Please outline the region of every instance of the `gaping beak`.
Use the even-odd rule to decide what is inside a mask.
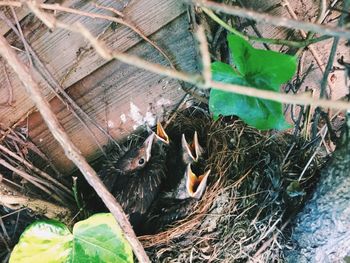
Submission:
[[[151,157],[151,153],[152,147],[154,140],[155,134],[156,133],[152,132],[145,141],[144,143],[145,153],[146,162],[148,162]]]
[[[165,144],[169,144],[169,138],[162,125],[160,122],[157,122],[156,137],[159,140],[165,143]]]
[[[203,149],[200,145],[198,139],[198,135],[196,131],[194,134],[193,140],[189,145],[187,142],[184,133],[182,136],[182,142],[183,156],[183,160],[186,164],[187,163],[197,162],[199,158],[202,154],[203,153]]]
[[[191,168],[191,164],[188,164],[186,172],[186,189],[189,196],[190,197],[194,198],[199,199],[201,198],[205,190],[207,184],[207,180],[210,173],[210,170],[209,170],[203,174],[197,177],[196,174],[193,173]]]

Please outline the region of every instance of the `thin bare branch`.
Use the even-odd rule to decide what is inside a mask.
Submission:
[[[101,180],[81,154],[79,150],[72,142],[59,122],[56,116],[52,111],[49,104],[40,93],[39,85],[34,80],[32,76],[9,45],[4,37],[0,35],[0,54],[9,64],[17,75],[31,98],[41,114],[44,120],[54,137],[60,144],[64,150],[66,155],[80,170],[89,184],[94,188],[97,193],[111,212],[122,229],[136,256],[140,262],[150,262],[141,244],[137,238],[129,222],[120,205],[115,198],[106,188]],[[43,18],[46,19],[45,15]]]
[[[47,185],[46,184],[48,183],[40,179],[34,177],[21,170],[18,169],[7,162],[3,159],[0,159],[0,165],[1,165],[12,171],[26,180],[40,189],[48,194],[48,195],[53,197],[53,198],[61,203],[64,203],[59,197],[47,188],[41,184]]]
[[[22,7],[22,3],[18,1],[0,1],[0,6],[7,6],[18,7]]]
[[[33,66],[33,62],[28,49],[28,44],[24,37],[21,26],[19,22],[18,18],[14,9],[11,5],[10,8],[16,24],[18,32],[19,32],[19,37],[22,41],[23,42],[27,57],[31,67]]]
[[[201,7],[202,6],[209,8],[215,11],[246,18],[259,22],[264,23],[295,29],[301,29],[307,31],[316,32],[325,35],[342,37],[350,40],[350,31],[342,28],[316,24],[310,22],[300,21],[293,19],[289,19],[284,17],[280,17],[264,14],[243,8],[232,6],[222,4],[210,1],[202,0],[186,0],[187,3],[192,3],[197,5]]]
[[[315,60],[322,73],[326,72],[325,71],[325,68],[321,59],[316,50],[313,46],[309,46],[308,48]],[[284,0],[284,5],[287,9],[288,13],[290,14],[292,18],[297,20],[297,16],[291,6],[288,0]],[[325,11],[320,10],[320,12],[317,20],[321,21],[323,20]],[[305,31],[303,30],[299,30],[302,37],[306,40],[308,39],[308,37]],[[334,88],[334,87],[333,83],[329,80],[328,79],[328,84],[332,91]],[[323,0],[319,0],[322,2],[323,3]],[[323,6],[323,4],[321,4],[319,5]]]
[[[340,40],[339,37],[335,37],[333,42],[332,47],[330,52],[328,61],[326,67],[321,84],[321,90],[320,97],[323,98],[324,98],[326,94],[325,95],[326,86],[328,79],[329,74],[333,66],[335,56],[339,41]],[[339,27],[342,27],[344,23],[346,15],[346,14],[347,13],[343,12],[340,17],[338,24]],[[344,11],[348,10],[350,5],[350,1],[349,0],[345,0],[343,3],[343,9]]]
[[[206,88],[210,88],[211,78],[212,80],[211,67],[211,63],[209,50],[204,29],[202,26],[198,26],[197,34],[197,38],[199,42],[199,47],[201,54],[202,59],[203,75],[206,86]]]
[[[23,36],[22,40],[24,44],[28,49],[30,54],[33,58],[35,63],[34,64],[39,72],[48,83],[52,91],[61,101],[61,102],[67,106],[67,108],[71,107],[74,115],[81,123],[93,139],[100,150],[104,155],[106,155],[103,149],[92,130],[87,124],[82,117],[80,117],[79,113],[94,125],[98,129],[112,142],[120,149],[119,145],[109,133],[96,121],[85,112],[67,93],[64,89],[52,75],[51,73],[43,63],[29,44]],[[13,25],[11,21],[6,17],[4,13],[0,12],[0,19],[3,19],[7,24],[14,32],[18,37],[21,37],[19,31]]]
[[[40,175],[44,178],[50,181],[58,186],[62,189],[66,191],[67,193],[71,195],[72,193],[72,191],[61,183],[55,179],[51,176],[44,172],[39,169],[31,164],[27,161],[10,150],[4,146],[0,144],[0,150],[4,152],[26,166],[30,169],[31,169],[35,172]]]
[[[151,72],[170,77],[190,83],[204,89],[206,86],[205,82],[202,76],[179,71],[154,63],[152,63],[135,56],[116,51],[110,51],[103,42],[95,38],[84,26],[79,23],[76,23],[72,25],[67,25],[45,14],[35,7],[36,8],[35,12],[38,13],[38,17],[49,26],[58,27],[74,32],[82,34],[91,44],[99,55],[107,60],[117,59],[125,63]],[[327,108],[346,110],[346,109],[350,108],[350,103],[342,101],[333,101],[322,99],[309,98],[308,96],[302,95],[283,94],[251,87],[216,82],[212,82],[210,87],[225,91],[234,92],[239,94],[291,104],[295,104],[317,106]]]
[[[212,19],[224,28],[230,32],[243,38],[247,40],[264,43],[264,44],[283,45],[300,48],[304,48],[309,45],[315,43],[331,38],[331,36],[322,36],[317,38],[313,38],[297,41],[288,40],[282,39],[277,39],[265,38],[261,37],[261,35],[257,37],[245,34],[237,30],[225,22],[211,10],[207,8],[203,7],[202,6],[202,10]],[[255,27],[254,25],[255,30],[257,30]]]
[[[69,209],[49,202],[48,201],[35,198],[31,198],[24,195],[19,192],[7,184],[1,183],[0,188],[0,204],[13,210],[21,208],[27,208],[35,213],[42,214],[49,218],[54,219],[59,219],[66,223],[70,221],[71,213]]]
[[[48,10],[61,11],[88,17],[102,19],[110,21],[121,24],[131,29],[152,46],[165,57],[171,67],[174,68],[174,66],[171,60],[167,54],[154,42],[150,39],[139,29],[125,18],[124,18],[123,14],[113,8],[104,7],[100,5],[95,4],[95,6],[99,8],[108,10],[113,12],[119,15],[122,18],[113,17],[106,15],[99,14],[86,12],[74,9],[74,8],[65,7],[58,4],[36,4],[37,7],[40,8]],[[49,27],[52,28],[54,27]]]
[[[3,64],[3,67],[5,79],[7,83],[8,84],[4,86],[6,86],[8,90],[8,91],[9,96],[8,94],[7,104],[10,106],[12,106],[13,102],[13,87],[11,82],[7,71],[6,65],[5,63],[1,63]]]

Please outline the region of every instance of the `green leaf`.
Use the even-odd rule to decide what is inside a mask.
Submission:
[[[33,223],[23,232],[18,243],[13,250],[9,262],[12,263],[39,263],[43,262],[52,263],[66,262],[71,251],[73,236],[65,225],[59,222],[52,220],[42,220]]]
[[[78,222],[73,228],[74,242],[74,248],[72,254],[72,262],[118,262],[122,263],[133,262],[133,256],[131,247],[124,237],[120,228],[117,224],[112,214],[96,214],[86,220]]]
[[[220,115],[227,116],[234,115],[238,116],[249,125],[261,130],[272,129],[276,129],[281,130],[289,128],[289,124],[285,122],[282,109],[282,105],[280,103],[268,100],[262,100],[254,97],[250,97],[214,89],[211,89],[209,103],[210,111],[214,113],[214,118],[216,118]]]
[[[21,236],[10,257],[10,263],[35,263],[48,262],[52,263],[65,262],[70,262],[74,263],[83,262],[117,262],[126,263],[133,262],[133,256],[131,248],[129,244],[125,239],[120,228],[111,214],[106,213],[104,214],[97,214],[83,221],[78,222],[73,228],[73,234],[71,234],[67,227],[63,224],[54,220],[38,221],[28,227]]]
[[[228,35],[228,42],[233,62],[240,73],[248,80],[251,80],[252,87],[254,82],[258,85],[260,81],[273,84],[282,84],[292,78],[295,73],[297,64],[295,56],[291,56],[273,51],[257,49],[253,48],[249,43],[242,38],[234,35]],[[279,87],[275,86],[277,90],[278,92]],[[258,86],[254,85],[254,87],[260,88]],[[263,89],[269,89],[267,87]]]
[[[213,80],[232,84],[255,87],[261,89],[270,90],[278,92],[281,84],[285,82],[293,76],[296,69],[296,58],[291,56],[271,51],[260,50],[254,48],[246,41],[240,37],[232,35],[228,35],[228,40],[233,62],[235,66],[233,67],[221,62],[214,62],[211,66]],[[226,116],[235,115],[239,117],[248,124],[262,130],[269,129],[277,129],[281,130],[291,127],[284,119],[282,104],[278,102],[246,96],[214,89],[210,91],[209,107],[215,118],[221,115]]]

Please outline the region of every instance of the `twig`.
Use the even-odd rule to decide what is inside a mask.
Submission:
[[[326,85],[327,83],[329,74],[333,66],[335,56],[337,48],[339,41],[339,37],[335,37],[333,42],[331,50],[328,61],[326,67],[325,72],[322,79],[321,85],[320,98],[324,98],[325,96]],[[346,14],[347,13],[343,12],[340,17],[339,21],[338,22],[338,27],[342,27],[344,23],[346,15]],[[350,0],[345,0],[343,6],[343,10],[348,10],[350,5]]]
[[[298,181],[299,183],[302,179],[306,171],[309,167],[314,158],[315,158],[318,151],[322,144],[323,140],[325,137],[327,133],[328,128],[326,127],[328,126],[324,126],[322,130],[324,130],[323,134],[321,134],[321,140],[319,144],[312,155],[303,169],[298,179]]]
[[[11,240],[8,234],[5,226],[2,219],[0,217],[0,224],[5,237],[6,237],[6,240],[9,241]]]
[[[18,148],[17,144],[15,143],[19,143],[22,146],[31,150],[36,154],[43,160],[47,162],[50,167],[55,173],[58,177],[62,177],[62,175],[50,158],[45,155],[35,144],[30,141],[20,139],[14,131],[13,133],[13,129],[18,126],[18,124],[22,123],[28,117],[27,115],[31,113],[37,109],[33,108],[28,112],[28,113],[24,115],[18,120],[9,128],[9,127],[6,128],[6,132],[0,129],[0,134],[2,135],[0,138],[0,142],[4,142],[6,143],[11,142],[14,146],[14,147]],[[6,140],[4,140],[7,138],[11,140],[12,141]],[[16,150],[19,154],[21,151]],[[14,134],[9,134],[12,133]]]
[[[294,41],[282,39],[273,39],[258,37],[253,36],[244,34],[241,32],[235,29],[231,26],[229,25],[220,18],[212,11],[208,8],[202,7],[202,10],[211,18],[220,25],[230,32],[239,36],[247,40],[258,42],[260,42],[270,44],[281,45],[285,45],[298,48],[303,47],[305,47],[311,44],[315,43],[331,38],[331,36],[323,36],[316,38],[303,40],[301,41]]]
[[[1,63],[3,64],[4,73],[7,84],[7,85],[4,86],[8,87],[8,91],[9,95],[8,94],[7,104],[10,106],[12,106],[13,102],[13,87],[11,82],[9,78],[7,70],[6,65],[5,63]]]
[[[320,93],[320,97],[321,99],[325,97],[326,95],[326,88],[329,74],[333,66],[335,56],[339,41],[339,37],[335,37],[332,46],[329,56],[329,57],[322,80],[321,84]],[[313,126],[312,129],[313,136],[316,132],[320,116],[320,109],[316,109]],[[340,17],[338,24],[339,27],[343,26],[346,14],[343,12]],[[343,10],[347,10],[349,8],[350,4],[350,0],[345,0],[343,6]]]
[[[120,205],[115,198],[106,188],[101,180],[96,173],[87,162],[65,132],[58,120],[56,116],[52,111],[48,103],[40,93],[38,84],[36,83],[26,67],[22,63],[16,54],[11,48],[4,37],[0,35],[0,54],[9,64],[17,75],[31,98],[41,114],[49,129],[55,138],[60,144],[64,150],[66,155],[80,170],[89,184],[94,188],[97,193],[111,212],[122,229],[136,256],[140,262],[150,262],[147,255],[138,239],[137,238],[129,222]],[[31,2],[28,2],[29,6],[31,4],[35,7],[35,3]]]
[[[201,7],[206,7],[218,12],[221,12],[253,20],[263,23],[271,24],[276,26],[280,26],[295,29],[302,29],[306,31],[310,31],[319,33],[325,35],[342,37],[350,40],[350,31],[342,28],[316,24],[309,22],[300,21],[292,19],[281,17],[272,16],[267,14],[263,14],[243,8],[232,6],[230,6],[214,2],[203,0],[185,0],[185,2],[195,4]]]
[[[118,10],[114,8],[110,7],[106,7],[98,4],[97,3],[93,3],[93,4],[95,7],[110,11],[114,13],[122,18],[124,18],[124,14]]]
[[[331,51],[329,57],[322,80],[321,84],[320,93],[320,98],[325,98],[326,94],[326,88],[329,74],[333,66],[335,56],[337,48],[339,42],[339,38],[337,37],[335,37],[332,46]]]
[[[72,108],[72,112],[77,119],[79,120],[98,146],[101,152],[105,155],[104,151],[90,127],[86,123],[80,116],[78,113],[80,113],[98,129],[112,142],[120,149],[120,147],[110,134],[104,129],[91,117],[70,97],[64,89],[52,75],[45,65],[42,63],[40,59],[32,48],[23,36],[22,40],[24,44],[28,48],[29,52],[33,57],[35,62],[35,66],[36,66],[43,77],[48,83],[53,93],[60,99],[62,103]],[[7,18],[4,13],[0,12],[0,18],[4,20],[7,24],[14,32],[17,36],[21,37],[18,31]]]
[[[49,28],[53,28],[57,27],[82,34],[91,44],[95,49],[98,54],[106,60],[117,59],[127,64],[135,66],[139,68],[147,70],[151,72],[181,80],[205,89],[206,86],[202,76],[194,74],[190,74],[165,67],[156,63],[152,63],[135,56],[116,51],[111,51],[106,47],[104,43],[94,38],[90,32],[85,27],[78,23],[72,25],[68,25],[52,18],[47,14],[42,12],[35,6],[33,11]],[[234,92],[238,94],[267,99],[284,103],[307,105],[317,106],[329,108],[345,110],[350,108],[350,103],[339,101],[331,101],[323,99],[319,99],[309,98],[303,95],[298,95],[282,94],[266,90],[261,90],[256,88],[223,83],[219,82],[212,82],[210,87],[225,91]]]
[[[39,169],[31,164],[23,158],[19,157],[19,156],[0,144],[0,150],[4,152],[15,159],[34,171],[35,172],[40,175],[44,178],[50,181],[60,187],[64,190],[69,194],[72,195],[72,191],[70,190],[65,186],[61,183],[59,182],[51,176],[44,172]]]
[[[26,210],[26,208],[20,208],[22,209],[18,209],[9,213],[7,213],[7,214],[0,217],[2,219],[3,219],[12,215],[20,212],[24,210]]]
[[[7,241],[4,236],[0,233],[0,238],[1,238],[3,243],[4,243],[6,248],[9,253],[11,250],[9,246]],[[4,262],[6,262],[5,260]]]
[[[52,192],[47,188],[40,184],[43,184],[47,186],[47,182],[44,181],[40,179],[34,177],[30,175],[25,172],[18,169],[7,162],[3,159],[0,159],[0,165],[1,165],[7,168],[23,178],[40,189],[45,192],[50,196],[52,196],[55,200],[61,202],[59,203],[64,203],[57,195]]]
[[[31,67],[33,66],[33,62],[28,49],[28,44],[24,37],[18,18],[13,7],[11,5],[10,8],[15,21],[17,28],[17,29],[19,33],[19,37],[22,41],[23,42],[27,57]]]
[[[272,237],[262,244],[262,245],[256,252],[253,256],[253,259],[255,259],[260,255],[270,246],[273,241],[277,239],[278,235],[282,232],[291,221],[292,217],[290,217],[282,226],[280,229],[280,231],[274,234]]]
[[[258,29],[256,25],[255,21],[253,21],[246,19],[246,20],[252,28],[255,33],[258,36],[256,37],[262,38],[262,34],[261,33]],[[241,0],[236,1],[239,3],[240,7],[246,8],[246,4]],[[266,49],[267,50],[271,50],[271,48],[267,45],[269,44],[263,43],[263,45]]]
[[[0,1],[0,6],[7,6],[18,7],[22,7],[22,3],[17,1]]]
[[[309,46],[308,48],[310,51],[316,62],[322,73],[324,73],[325,69],[323,63],[320,58],[317,51],[315,50],[313,46]],[[297,17],[294,11],[291,7],[288,0],[284,0],[284,6],[286,6],[288,12],[291,16],[293,19],[297,19]],[[301,36],[306,40],[304,41],[308,41],[309,38],[304,30],[300,30],[300,31]],[[323,14],[323,10],[319,15],[320,15],[317,20],[323,20],[321,16]],[[333,85],[334,86],[331,81],[328,81],[330,87],[333,89]]]
[[[32,11],[50,28],[59,27],[74,32],[82,34],[91,44],[95,49],[98,54],[106,60],[117,59],[127,64],[132,65],[147,70],[151,72],[181,80],[195,85],[201,88],[205,88],[206,86],[202,76],[193,74],[189,74],[146,61],[136,56],[131,55],[116,51],[111,51],[106,47],[104,43],[93,37],[91,33],[85,27],[78,23],[71,25],[67,25],[57,20],[51,20],[53,18],[37,9]],[[212,82],[210,87],[225,91],[234,92],[243,95],[276,101],[284,103],[307,105],[318,106],[328,108],[340,109],[345,110],[350,108],[350,103],[341,101],[331,101],[323,99],[319,99],[309,98],[303,95],[298,95],[282,94],[266,90],[261,90],[256,88],[223,83],[219,82]]]
[[[111,52],[105,47],[103,43],[93,38],[90,32],[80,24],[77,24],[81,34],[88,39],[102,57],[109,60],[113,58],[117,59],[127,64],[131,65],[162,75],[182,80],[195,85],[201,88],[205,88],[205,84],[202,77],[199,75],[189,74],[162,66],[158,64],[152,63],[139,58],[139,57],[130,55],[115,51]],[[308,96],[298,95],[282,94],[266,90],[261,90],[256,88],[212,81],[211,87],[214,88],[225,91],[234,92],[238,94],[267,99],[284,103],[307,105],[318,106],[328,108],[340,109],[345,110],[350,108],[350,103],[341,101],[333,101],[322,99],[318,99],[308,98]],[[72,26],[68,29],[76,32],[77,29]]]
[[[14,210],[14,209],[23,208],[25,207],[33,211],[37,214],[42,214],[51,219],[59,219],[66,223],[68,222],[71,216],[71,213],[69,209],[49,202],[48,201],[35,198],[31,198],[24,195],[20,193],[13,188],[5,184],[0,184],[0,204]]]
[[[318,17],[316,21],[316,23],[317,23],[321,24],[323,20],[326,16],[327,6],[327,1],[325,0],[319,0],[319,6],[318,15],[317,15]]]
[[[152,46],[166,58],[172,68],[174,68],[174,66],[171,60],[167,54],[160,48],[139,29],[135,26],[133,25],[121,16],[122,18],[113,17],[94,13],[90,13],[78,10],[72,8],[64,7],[58,4],[36,4],[36,6],[40,8],[49,10],[62,11],[70,13],[93,18],[97,18],[112,21],[124,25],[131,29]],[[102,9],[109,9],[111,8],[100,6],[102,5],[94,5]],[[111,11],[113,12],[117,11],[113,9],[115,11]]]
[[[199,43],[199,48],[201,53],[202,61],[202,65],[203,69],[202,69],[205,85],[206,83],[206,88],[210,88],[211,80],[212,79],[211,68],[210,54],[209,52],[207,40],[205,34],[204,28],[202,26],[198,26],[197,34],[197,38]]]

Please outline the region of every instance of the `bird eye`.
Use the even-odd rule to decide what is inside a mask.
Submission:
[[[140,158],[142,159],[138,159],[140,160],[138,161],[139,165],[143,165],[145,162],[144,158]]]

